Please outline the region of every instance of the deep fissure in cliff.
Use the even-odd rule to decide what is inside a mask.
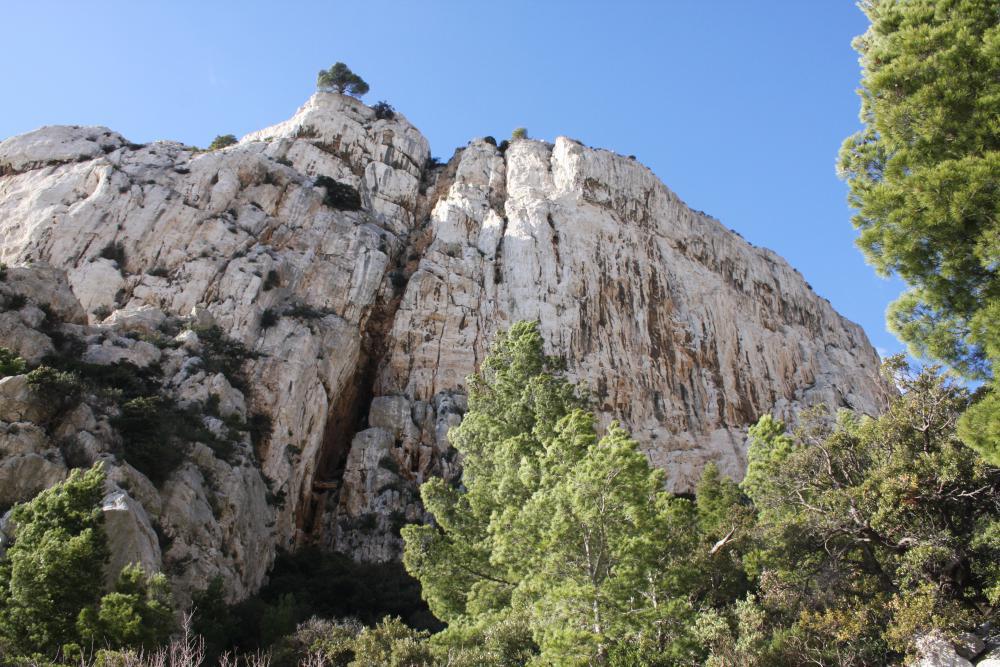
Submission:
[[[378,296],[362,326],[361,350],[354,375],[336,398],[329,410],[322,443],[314,470],[316,475],[302,491],[308,496],[303,498],[297,524],[303,542],[319,543],[324,529],[324,517],[329,508],[337,506],[349,453],[355,436],[366,428],[380,368],[387,356],[389,335],[398,309],[410,280],[431,241],[430,212],[442,191],[450,188],[449,171],[454,178],[454,158],[446,165],[429,165],[422,176],[422,185],[414,218],[421,221],[392,250]]]

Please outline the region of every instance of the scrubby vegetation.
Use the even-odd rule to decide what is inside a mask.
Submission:
[[[361,199],[357,189],[348,184],[339,182],[325,175],[320,175],[315,178],[315,186],[324,188],[325,192],[324,200],[324,204],[332,208],[340,210],[357,210],[361,208]]]
[[[224,135],[219,135],[215,137],[209,146],[208,150],[212,151],[222,149],[237,144],[238,140],[235,135],[229,134]]]
[[[0,347],[0,377],[5,377],[13,375],[17,375],[23,373],[26,367],[24,360],[7,348]]]
[[[99,503],[104,494],[104,472],[99,464],[88,470],[75,469],[66,481],[39,494],[34,500],[14,508],[9,519],[16,528],[15,538],[0,560],[0,661],[4,664],[36,664],[40,661],[60,658],[67,663],[79,662],[97,647],[120,648],[153,647],[165,641],[171,632],[173,615],[166,580],[162,574],[147,575],[135,565],[123,569],[112,592],[105,592],[102,571],[109,554]]]
[[[378,102],[371,107],[375,113],[377,119],[384,120],[392,120],[395,116],[395,108],[384,100]]]

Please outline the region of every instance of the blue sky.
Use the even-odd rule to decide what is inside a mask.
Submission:
[[[636,156],[692,207],[708,212],[752,242],[778,251],[845,316],[861,324],[880,351],[895,352],[902,347],[884,327],[884,307],[901,291],[901,282],[877,278],[854,246],[845,186],[835,176],[835,157],[842,139],[858,128],[858,63],[849,41],[867,27],[865,17],[849,0],[745,0],[549,1],[407,0],[300,2],[101,2],[38,2],[6,2],[1,138],[53,123],[106,125],[137,142],[168,138],[204,146],[217,134],[242,134],[289,117],[313,91],[317,70],[342,59],[371,84],[366,101],[388,100],[428,136],[434,155],[445,158],[473,137],[490,134],[502,139],[520,125],[542,140],[565,134],[589,144]]]

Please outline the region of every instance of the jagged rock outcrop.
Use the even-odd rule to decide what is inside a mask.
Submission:
[[[165,568],[183,593],[220,574],[235,599],[259,587],[276,549],[312,540],[370,561],[399,557],[401,524],[425,519],[416,486],[430,475],[456,475],[460,469],[446,438],[465,410],[464,384],[496,331],[519,319],[538,319],[552,352],[566,356],[570,372],[592,395],[601,420],[621,419],[668,477],[672,490],[687,490],[709,459],[735,478],[743,474],[746,426],[766,411],[787,418],[815,403],[876,413],[884,399],[875,353],[859,327],[843,319],[773,252],[752,247],[716,221],[689,209],[648,170],[635,161],[561,137],[554,144],[520,139],[502,151],[489,140],[474,140],[442,167],[430,162],[428,142],[401,114],[383,118],[353,98],[320,92],[286,122],[248,135],[235,146],[209,153],[169,141],[137,146],[104,127],[50,127],[0,142],[0,260],[11,267],[1,285],[0,344],[16,350],[32,367],[65,350],[69,338],[88,367],[142,368],[161,396],[199,414],[207,435],[190,435],[183,462],[158,485],[127,463],[116,420],[123,409],[92,393],[56,418],[33,414],[32,390],[20,375],[2,380],[0,484],[9,505],[64,477],[67,467],[104,459],[111,470],[106,512],[125,535],[117,551]],[[228,438],[232,452],[210,444]]]

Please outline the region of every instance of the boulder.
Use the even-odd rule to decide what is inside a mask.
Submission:
[[[123,567],[130,564],[139,564],[147,574],[162,571],[163,567],[158,537],[153,529],[148,515],[142,505],[121,488],[113,487],[102,500],[101,506],[111,557],[105,569],[105,579],[110,589]]]

